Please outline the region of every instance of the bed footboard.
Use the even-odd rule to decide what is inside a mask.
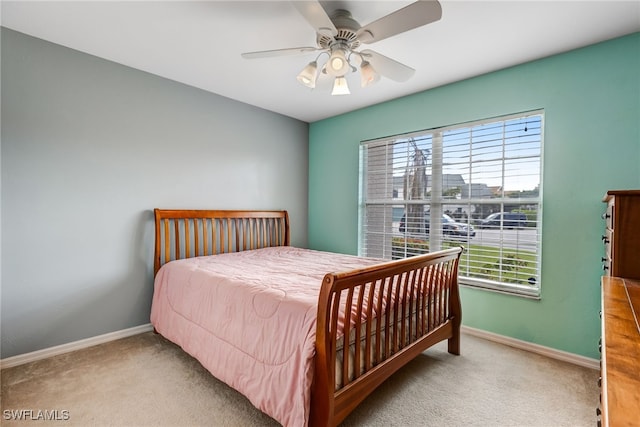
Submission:
[[[383,381],[430,346],[446,339],[449,353],[459,354],[460,344],[461,305],[458,288],[458,264],[463,248],[459,247],[343,273],[327,274],[323,280],[318,307],[318,323],[316,337],[316,361],[312,397],[310,424],[317,426],[337,425]]]

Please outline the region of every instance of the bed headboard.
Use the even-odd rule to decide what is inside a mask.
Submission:
[[[229,210],[171,210],[154,208],[155,227],[154,276],[161,266],[170,261],[178,259],[255,249],[266,247],[290,245],[289,219],[287,211]]]

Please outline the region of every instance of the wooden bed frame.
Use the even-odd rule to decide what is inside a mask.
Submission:
[[[448,339],[448,351],[456,355],[460,353],[461,306],[458,288],[458,262],[464,248],[460,247],[400,260],[385,262],[369,267],[347,272],[336,273],[328,272],[322,281],[318,304],[315,367],[312,389],[309,426],[336,426],[377,387],[395,372],[426,349],[438,342]],[[167,210],[155,209],[155,240],[154,273],[171,260],[290,244],[289,218],[287,211],[191,210]],[[346,328],[343,336],[338,336],[338,315],[342,305],[345,309],[344,324],[354,324],[353,328]],[[343,367],[338,378],[340,387],[336,387],[336,365]],[[352,343],[348,351],[340,350],[342,343]],[[396,295],[395,303],[390,302],[390,295]],[[383,313],[380,319],[374,319],[376,313]],[[362,322],[362,318],[375,320]]]

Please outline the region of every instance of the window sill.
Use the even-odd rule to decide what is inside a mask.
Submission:
[[[500,284],[466,277],[459,277],[459,284],[464,287],[485,290],[513,296],[523,297],[528,299],[541,300],[540,289],[539,287],[534,288],[525,286]]]

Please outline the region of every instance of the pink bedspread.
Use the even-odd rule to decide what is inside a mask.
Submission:
[[[179,345],[196,359],[215,376],[242,393],[258,408],[285,426],[306,426],[308,420],[315,340],[318,294],[325,273],[345,271],[377,263],[381,260],[289,247],[277,247],[175,261],[162,266],[156,277],[151,316],[151,322],[159,333]]]

